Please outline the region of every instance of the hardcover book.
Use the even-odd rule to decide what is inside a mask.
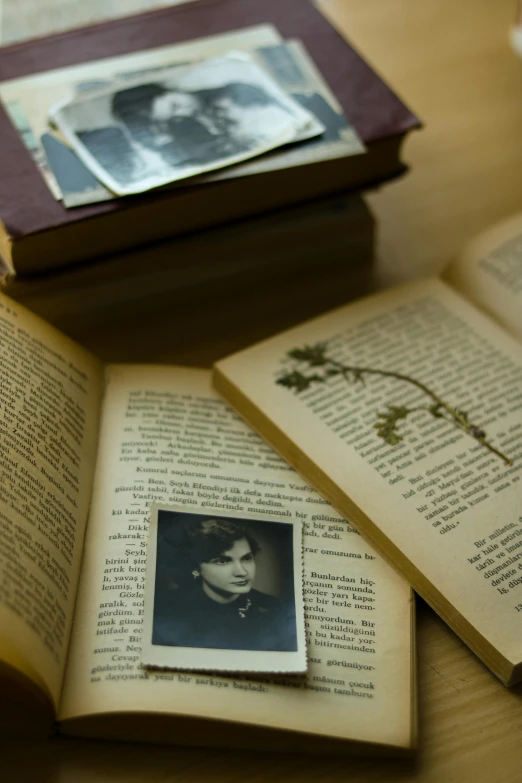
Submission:
[[[346,297],[362,296],[372,289],[375,223],[364,201],[356,195],[339,195],[241,221],[96,260],[91,263],[26,278],[17,277],[6,280],[5,293],[82,343],[96,354],[120,360],[148,360],[151,342],[143,341],[143,316],[147,315],[147,336],[154,334],[154,343],[165,343],[165,335],[177,330],[184,332],[183,347],[206,366],[215,359],[215,354],[207,356],[202,352],[210,346],[202,330],[201,310],[205,312],[205,321],[213,323],[213,336],[221,335],[228,345],[238,348],[237,335],[252,325],[252,312],[263,313],[268,296],[271,302],[271,322],[281,329],[291,324],[293,318],[303,319],[346,301]],[[264,336],[264,320],[257,317],[259,337]],[[116,355],[117,345],[129,351],[129,357]],[[287,297],[292,295],[292,308],[288,308]],[[141,319],[133,317],[137,307]]]
[[[267,441],[373,544],[505,684],[512,685],[522,679],[522,643],[518,625],[522,610],[522,394],[522,305],[522,218],[515,217],[496,227],[469,246],[447,272],[447,282],[433,278],[386,291],[310,321],[219,362],[215,367],[214,386]]]
[[[261,171],[252,177],[242,176],[180,188],[162,189],[146,195],[105,201],[68,210],[54,198],[5,111],[0,111],[0,166],[3,173],[0,185],[0,251],[14,274],[26,275],[66,265],[246,216],[343,190],[370,186],[400,173],[404,168],[399,159],[400,144],[409,130],[420,126],[417,119],[310,2],[268,0],[260,5],[256,0],[202,0],[6,47],[0,51],[0,69],[4,82],[23,78],[29,75],[168,45],[260,25],[271,25],[282,38],[301,42],[367,148],[366,154],[324,160]]]

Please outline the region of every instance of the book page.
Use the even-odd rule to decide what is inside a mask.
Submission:
[[[490,314],[516,337],[522,341],[522,215],[518,214],[489,229],[466,246],[458,257],[447,269],[444,276],[449,283],[460,291],[471,301]]]
[[[210,373],[202,370],[114,366],[109,371],[100,440],[100,451],[65,688],[59,716],[68,732],[67,719],[107,712],[152,712],[233,721],[260,727],[273,727],[408,748],[412,742],[412,608],[410,588],[372,550],[356,532],[214,394],[210,386]],[[243,514],[259,519],[301,520],[304,525],[304,597],[309,666],[307,678],[293,676],[225,677],[185,672],[146,673],[141,662],[142,629],[149,511],[152,503],[185,505],[188,511],[211,515],[217,511]],[[234,744],[234,730],[226,742]]]
[[[522,362],[519,343],[440,281],[434,280],[401,287],[342,308],[218,363],[215,380],[218,388],[332,504],[355,521],[359,528],[505,682],[522,673],[513,669],[522,661],[520,622],[522,615],[522,482]]]
[[[84,533],[92,487],[103,382],[103,366],[88,353],[31,313],[4,296],[0,296],[0,571],[0,660],[37,683],[56,705],[61,686],[78,581]]]

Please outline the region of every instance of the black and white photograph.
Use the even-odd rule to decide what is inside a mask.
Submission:
[[[317,135],[324,130],[322,124],[296,101],[286,94],[270,76],[245,52],[231,52],[225,55],[191,65],[168,68],[134,81],[118,82],[100,90],[77,95],[74,99],[51,108],[49,118],[93,174],[117,195],[136,193],[237,163],[259,155],[300,138],[303,130],[313,126]]]
[[[80,94],[109,87],[112,83],[140,79],[170,67],[193,63],[205,58],[216,57],[229,51],[251,51],[261,47],[270,46],[282,41],[274,25],[262,24],[210,36],[111,57],[20,77],[0,83],[0,99],[25,144],[26,140],[25,128],[30,128],[33,139],[29,149],[53,195],[68,208],[110,200],[118,197],[97,179],[71,148],[63,136],[49,123],[49,111],[52,106],[66,103]],[[49,165],[41,167],[39,162],[47,156]]]
[[[190,512],[172,507],[152,506],[146,585],[143,656],[143,664],[159,667],[224,671],[301,672],[306,670],[302,589],[302,531],[300,523]]]

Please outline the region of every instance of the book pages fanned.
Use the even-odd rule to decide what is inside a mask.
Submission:
[[[338,749],[360,742],[387,752],[409,751],[415,745],[413,610],[411,590],[346,521],[261,440],[212,390],[208,371],[142,366],[110,366],[108,372],[97,469],[72,640],[59,719],[65,733],[208,745],[223,733],[226,745],[259,746],[249,733],[256,730],[264,737],[261,746],[285,748]],[[281,559],[270,542],[288,527],[302,526],[304,619],[308,661],[306,675],[267,673],[224,675],[215,672],[148,670],[144,663],[144,647],[152,641],[211,647],[246,647],[266,646],[265,634],[276,631],[270,616],[280,616],[291,566],[274,567]],[[176,531],[179,520],[188,524],[188,514],[211,527],[248,520],[259,546],[238,542],[243,560],[231,590],[240,593],[241,602],[232,605],[225,628],[220,627],[221,607],[205,602],[203,619],[194,626],[186,616],[203,610],[202,578],[208,581],[209,559],[191,561]],[[153,628],[146,622],[145,579],[151,503],[176,507],[162,529],[156,576],[156,613]],[[257,563],[254,589],[250,590],[253,552]],[[236,556],[235,545],[225,550],[229,560]],[[215,572],[223,558],[209,558]],[[251,644],[243,630],[251,627]]]
[[[411,284],[364,300],[297,327],[216,364],[215,387],[338,511],[352,520],[357,527],[507,685],[522,678],[522,513],[522,360],[519,343],[442,282],[435,280]]]

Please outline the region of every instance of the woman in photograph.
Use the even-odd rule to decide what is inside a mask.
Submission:
[[[286,132],[294,114],[259,86],[240,82],[232,82],[222,86],[190,91],[167,87],[160,83],[143,84],[117,91],[112,100],[112,114],[127,131],[134,142],[158,155],[170,166],[203,166],[252,151]]]
[[[260,548],[243,523],[226,518],[206,518],[182,526],[176,525],[174,529],[175,542],[171,540],[171,550],[174,566],[170,585],[161,584],[161,579],[156,581],[153,630],[153,644],[222,649],[269,651],[292,651],[297,650],[295,611],[292,603],[258,591],[253,586],[256,570],[256,556]]]
[[[223,154],[218,130],[206,116],[197,93],[191,93],[178,90],[170,90],[160,83],[150,83],[128,88],[115,93],[112,102],[112,111],[114,116],[128,131],[132,139],[144,148],[159,154],[166,164],[173,167],[191,165],[204,165],[219,158]]]

